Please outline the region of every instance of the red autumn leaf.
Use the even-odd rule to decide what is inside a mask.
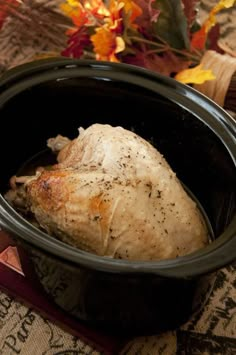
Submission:
[[[215,24],[207,33],[206,27],[203,25],[198,31],[193,34],[191,42],[191,47],[196,49],[199,50],[204,50],[206,46],[209,49],[215,50],[219,52],[221,52],[220,48],[219,48],[217,43],[220,35],[220,28],[219,24]]]
[[[236,0],[220,0],[219,2],[215,4],[208,15],[202,26],[198,31],[194,33],[191,42],[192,48],[198,49],[201,50],[205,49],[206,45],[207,38],[210,30],[216,25],[217,21],[216,15],[223,9],[233,7],[236,2]]]
[[[202,26],[198,31],[193,34],[191,41],[191,48],[194,48],[198,50],[202,50],[204,49],[206,44],[207,34],[205,28],[205,26]]]
[[[135,56],[128,56],[124,58],[124,62],[131,64],[147,68],[148,69],[162,74],[167,76],[171,76],[180,71],[184,69],[188,68],[190,63],[178,57],[172,52],[166,52],[162,55],[152,54],[148,54],[148,52],[142,51],[137,50]]]
[[[89,46],[91,43],[91,41],[88,33],[86,27],[81,27],[77,30],[73,32],[75,33],[70,34],[69,40],[68,41],[68,45],[66,49],[62,51],[62,55],[67,57],[80,58],[83,54],[85,47]]]
[[[160,10],[154,8],[156,7],[152,6],[155,4],[155,0],[149,0],[148,3],[148,9],[150,16],[151,23],[152,22],[156,22],[160,13]]]
[[[214,50],[219,53],[223,53],[222,49],[218,46],[218,41],[220,37],[220,26],[221,25],[217,24],[213,27],[212,27],[208,34],[207,47],[209,49]]]
[[[135,22],[143,29],[145,30],[145,32],[149,33],[152,27],[152,22],[156,22],[160,13],[160,11],[154,7],[155,0],[135,0],[135,2],[142,10],[142,14],[137,18]]]

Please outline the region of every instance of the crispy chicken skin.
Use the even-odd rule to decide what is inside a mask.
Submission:
[[[187,194],[168,164],[160,153],[149,143],[134,133],[125,129],[108,125],[94,124],[85,130],[81,129],[78,138],[71,141],[60,136],[50,139],[47,144],[55,151],[59,151],[57,158],[59,162],[50,170],[39,170],[35,176],[16,178],[16,183],[12,185],[12,189],[7,193],[6,198],[17,208],[17,201],[18,191],[22,194],[22,183],[25,194],[23,199],[26,210],[31,212],[39,224],[44,230],[69,244],[90,252],[103,256],[134,260],[154,260],[178,257],[192,252],[205,246],[208,241],[208,235],[206,227],[195,203]]]

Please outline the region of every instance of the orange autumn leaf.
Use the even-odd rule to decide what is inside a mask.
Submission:
[[[86,13],[83,9],[79,9],[77,16],[73,16],[72,19],[73,22],[77,28],[79,28],[87,24],[88,22],[88,17]]]
[[[124,9],[126,13],[130,15],[130,22],[132,25],[136,18],[142,15],[142,10],[134,1],[130,0],[122,0],[122,1],[124,4]]]
[[[194,33],[191,42],[191,47],[196,49],[200,50],[204,49],[206,41],[207,34],[204,26],[202,26],[198,31]]]
[[[71,18],[74,24],[77,28],[79,28],[83,26],[88,22],[88,18],[87,14],[84,9],[80,2],[76,0],[67,0],[67,3],[64,3],[60,5],[61,10],[68,16]]]
[[[67,2],[60,5],[60,9],[61,9],[63,13],[69,17],[71,17],[76,16],[78,12],[78,8],[81,6],[79,1],[75,0],[67,0]]]
[[[236,0],[222,0],[217,4],[216,4],[214,8],[215,8],[215,11],[218,11],[218,9],[220,10],[224,8],[229,8],[235,5],[233,4],[236,4]]]
[[[212,9],[209,14],[207,18],[204,22],[202,26],[198,31],[194,33],[191,42],[191,47],[199,50],[203,50],[205,46],[207,38],[207,35],[211,28],[215,25],[217,21],[216,16],[218,12],[226,8],[229,8],[233,6],[236,2],[236,0],[220,0]]]
[[[178,73],[175,77],[176,80],[185,84],[201,84],[209,80],[213,80],[216,78],[215,77],[212,71],[203,69],[202,65],[200,64],[193,68],[187,69],[186,69]]]
[[[68,28],[70,29],[66,30],[66,32],[65,32],[67,36],[73,36],[77,31],[77,29],[75,28]]]
[[[124,50],[125,46],[125,44],[122,38],[118,36],[116,36],[116,33],[111,31],[106,27],[102,27],[97,29],[95,35],[91,36],[91,40],[94,46],[94,50],[96,54],[97,59],[102,60],[106,60],[116,62],[118,62],[118,57],[117,59],[116,54]]]
[[[208,33],[211,28],[215,25],[217,21],[216,17],[217,13],[226,8],[229,8],[233,6],[236,2],[235,0],[222,0],[214,6],[212,10],[211,10],[207,20],[204,23],[205,29],[207,33]]]

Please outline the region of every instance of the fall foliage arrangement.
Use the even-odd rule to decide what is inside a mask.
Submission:
[[[236,0],[220,0],[211,10],[205,20],[200,26],[197,13],[198,0],[66,0],[57,5],[69,21],[67,28],[63,29],[68,37],[67,47],[61,50],[60,55],[68,57],[86,59],[93,59],[125,63],[136,65],[173,77],[184,83],[200,84],[207,80],[213,80],[214,76],[211,70],[205,70],[200,61],[207,49],[212,49],[221,52],[217,44],[220,32],[217,20],[217,13],[226,8],[230,8],[236,4]],[[25,0],[8,0],[8,4],[20,6]],[[4,16],[4,2],[0,1],[0,24]]]

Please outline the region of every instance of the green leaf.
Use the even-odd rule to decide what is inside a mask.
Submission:
[[[188,49],[190,43],[188,35],[188,25],[186,17],[184,11],[183,5],[181,0],[155,0],[155,6],[161,11],[159,16],[157,22],[153,24],[154,31],[157,35],[163,39],[172,47],[179,49]]]

